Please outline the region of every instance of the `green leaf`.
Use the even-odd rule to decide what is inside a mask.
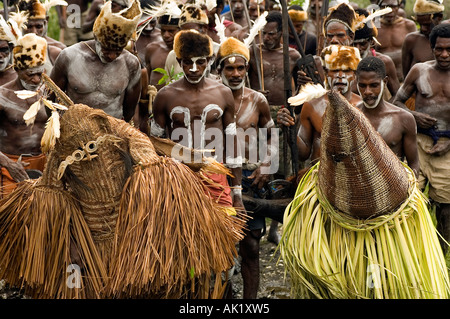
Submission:
[[[165,69],[161,68],[156,68],[152,71],[159,73],[166,75],[167,75],[167,73]]]
[[[191,267],[190,272],[190,278],[193,279],[195,274],[195,272],[194,267]]]

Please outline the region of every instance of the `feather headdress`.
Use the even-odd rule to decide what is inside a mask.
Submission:
[[[366,17],[363,16],[365,15],[359,16],[358,20],[361,20],[356,23],[355,29],[359,29],[363,27],[370,21],[374,20],[376,18],[391,12],[392,10],[391,6],[386,8],[374,11]]]
[[[12,43],[15,47],[17,44],[18,39],[22,36],[22,32],[20,27],[18,25],[15,20],[10,18],[7,23],[3,17],[4,16],[0,16],[0,28],[1,26],[0,38],[1,40],[5,40]]]
[[[260,15],[255,21],[249,32],[249,34],[243,41],[246,46],[249,47],[258,33],[263,29],[267,22],[266,17],[268,15],[268,11],[266,11]]]
[[[66,1],[62,0],[45,0],[43,3],[43,5],[47,13],[48,13],[51,8],[55,6],[68,6],[68,3]]]
[[[327,93],[327,90],[320,84],[306,83],[308,84],[303,85],[301,89],[297,95],[293,96],[288,99],[288,103],[293,106],[296,106],[301,105],[312,100],[313,99],[321,97]]]
[[[181,10],[178,5],[176,1],[172,0],[163,0],[159,6],[150,6],[150,8],[146,8],[142,9],[143,13],[150,16],[153,19],[158,18],[162,16],[168,15],[170,19],[171,18],[179,18],[181,15]]]

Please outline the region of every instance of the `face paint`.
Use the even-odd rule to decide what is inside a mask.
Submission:
[[[377,107],[383,96],[383,95],[385,84],[383,80],[381,80],[381,89],[376,100],[373,104],[369,104],[364,101],[364,97],[363,99],[363,103],[365,107],[369,109],[373,109]],[[358,91],[361,97],[362,97],[362,95],[358,86]]]
[[[234,91],[237,90],[241,89],[245,83],[244,79],[241,81],[239,85],[234,86],[230,85],[230,84],[224,73],[224,71],[222,71],[221,74],[221,76],[223,84],[230,88],[230,89]]]

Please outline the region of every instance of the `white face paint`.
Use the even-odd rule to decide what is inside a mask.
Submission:
[[[364,101],[364,99],[363,98],[363,103],[365,107],[369,109],[373,109],[377,107],[383,96],[385,85],[384,81],[382,79],[381,81],[381,89],[379,94],[377,98],[373,104],[369,104]],[[358,91],[361,97],[362,97],[362,95],[358,86]]]
[[[229,84],[229,82],[224,73],[224,71],[222,71],[221,74],[221,76],[223,84],[230,88],[230,89],[235,91],[240,89],[244,86],[245,82],[244,79],[241,81],[239,85],[233,86]]]
[[[5,70],[6,67],[10,64],[11,58],[12,53],[9,54],[9,55],[2,59],[0,59],[0,72],[4,70]]]
[[[337,76],[337,78],[329,77],[327,77],[328,83],[330,83],[330,87],[333,89],[336,83],[344,84],[345,86],[341,91],[342,95],[343,94],[347,93],[350,87],[350,85],[352,82],[353,81],[349,82],[346,75],[345,74],[341,77]]]
[[[109,62],[105,59],[101,49],[101,45],[100,42],[96,41],[95,42],[95,50],[101,62],[105,64]]]

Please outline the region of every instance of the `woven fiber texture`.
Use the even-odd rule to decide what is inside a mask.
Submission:
[[[358,218],[367,218],[392,212],[408,197],[408,177],[405,168],[364,115],[358,109],[353,107],[339,92],[328,92],[329,104],[323,118],[323,126],[321,142],[321,150],[319,176],[319,185],[321,192],[334,207],[342,212]]]

